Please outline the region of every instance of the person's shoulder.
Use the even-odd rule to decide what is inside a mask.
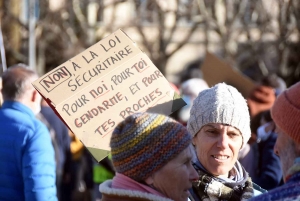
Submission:
[[[43,123],[38,117],[34,117],[36,118],[33,118],[30,120],[32,124],[32,128],[35,134],[36,133],[47,133],[49,136],[49,132],[45,124],[46,123]]]
[[[36,131],[37,130],[42,130],[46,129],[43,124],[43,123],[38,120],[33,116],[28,115],[28,114],[21,111],[19,111],[13,110],[8,108],[7,111],[1,112],[0,113],[0,120],[3,122],[5,122],[5,126],[14,130],[19,133],[23,133],[21,134],[32,136]]]
[[[51,142],[50,134],[45,124],[36,117],[32,117],[25,120],[17,125],[20,129],[18,131],[24,135],[24,138],[26,135],[27,143],[40,144],[37,146],[43,146],[49,142],[47,141]],[[41,144],[39,143],[44,142]]]

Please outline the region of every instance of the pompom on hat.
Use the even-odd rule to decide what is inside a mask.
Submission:
[[[170,161],[190,145],[191,141],[191,137],[186,128],[176,121],[171,118],[164,115],[151,113],[135,113],[124,120],[115,128],[112,134],[110,144],[113,164],[117,172],[125,175],[137,181],[143,181]]]
[[[280,94],[277,98],[272,108],[271,109],[271,114],[272,118],[276,125],[277,126],[286,134],[290,136],[299,146],[300,144],[300,82],[298,82]]]
[[[190,118],[187,124],[187,128],[193,137],[197,134],[204,125],[211,123],[216,123],[227,124],[236,128],[241,132],[243,139],[243,148],[248,141],[251,135],[250,124],[250,117],[248,107],[246,101],[243,96],[239,93],[237,89],[231,86],[224,83],[220,83],[206,90],[201,91],[197,97],[194,101],[190,113]]]

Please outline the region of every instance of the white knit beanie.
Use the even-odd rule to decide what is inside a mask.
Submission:
[[[218,123],[227,124],[236,128],[241,132],[243,139],[243,148],[248,141],[251,135],[250,126],[250,117],[248,107],[246,101],[242,95],[237,91],[237,89],[224,83],[220,83],[206,90],[201,91],[197,97],[194,101],[190,113],[190,117],[187,124],[187,128],[193,138],[199,131],[203,126],[209,123]]]

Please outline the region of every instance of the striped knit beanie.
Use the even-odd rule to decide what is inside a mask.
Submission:
[[[290,136],[299,146],[300,144],[300,82],[298,82],[280,94],[276,100],[272,108],[271,109],[271,114],[272,118],[276,125],[277,126],[286,134]]]
[[[117,172],[125,175],[137,181],[143,181],[161,168],[185,149],[188,147],[191,142],[191,137],[186,128],[176,121],[164,115],[149,113],[137,113],[128,117],[120,123],[118,125],[114,130],[112,134],[110,144],[113,164]]]
[[[187,128],[193,137],[197,134],[204,125],[211,123],[216,123],[227,124],[236,128],[241,132],[243,139],[243,148],[248,141],[251,135],[250,124],[250,117],[248,107],[246,101],[242,95],[233,87],[224,83],[220,83],[210,88],[200,92],[198,96],[194,101],[190,113],[190,118],[187,124]]]

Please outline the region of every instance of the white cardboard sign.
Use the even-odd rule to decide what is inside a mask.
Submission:
[[[161,72],[156,68],[152,62],[123,31],[118,30],[76,56],[61,65],[57,67],[34,82],[33,85],[46,100],[66,124],[83,143],[93,155],[97,161],[102,160],[110,151],[109,143],[111,134],[115,126],[121,121],[131,114],[137,112],[146,111],[160,113],[168,115],[186,104],[175,92]]]

